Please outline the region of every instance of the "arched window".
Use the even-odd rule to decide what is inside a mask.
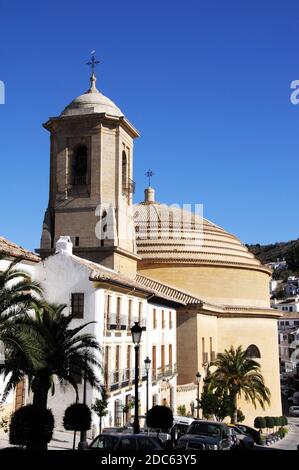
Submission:
[[[87,185],[87,171],[88,163],[87,165],[88,150],[85,145],[78,145],[74,150],[73,154],[72,169],[72,184],[76,186],[79,185]]]
[[[247,348],[246,353],[247,357],[252,358],[261,358],[261,355],[259,350],[258,347],[252,344]]]
[[[122,154],[122,192],[123,194],[127,194],[128,188],[128,173],[127,156],[125,151],[123,151]]]

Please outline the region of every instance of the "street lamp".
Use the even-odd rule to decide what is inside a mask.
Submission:
[[[87,363],[87,351],[85,352],[84,361],[85,365],[83,377],[83,404],[86,405],[86,401],[87,383],[86,371]],[[78,445],[78,450],[85,450],[88,448],[87,437],[87,431],[81,431],[80,434],[80,441]]]
[[[141,339],[142,329],[137,321],[134,325],[131,329],[132,339],[134,344],[135,350],[135,411],[133,428],[135,434],[138,434],[140,429],[139,423],[138,410],[138,393],[139,371],[139,347]]]
[[[149,389],[148,391],[149,385],[149,371],[151,363],[151,361],[148,356],[147,356],[145,360],[144,361],[146,373],[146,414],[148,413],[149,403],[149,399],[148,395]]]
[[[201,377],[201,375],[199,371],[196,374],[197,390],[197,419],[199,419],[199,389]]]

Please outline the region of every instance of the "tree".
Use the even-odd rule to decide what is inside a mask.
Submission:
[[[170,408],[165,406],[155,405],[148,412],[146,418],[146,423],[148,428],[152,428],[157,429],[157,438],[161,429],[168,429],[172,427],[173,423],[173,414]]]
[[[29,449],[34,450],[42,449],[42,450],[47,448],[47,444],[52,438],[54,426],[54,417],[50,409],[40,410],[33,405],[28,405],[18,409],[12,416],[9,432],[9,444],[25,446]]]
[[[260,432],[267,427],[266,425],[266,421],[264,417],[256,417],[254,421],[254,427],[258,429],[259,429]]]
[[[90,409],[86,404],[82,403],[72,403],[65,411],[63,421],[64,428],[67,430],[74,430],[73,446],[73,450],[75,449],[76,435],[76,431],[86,431],[90,429],[91,425],[91,413]]]
[[[21,258],[17,258],[9,264],[7,268],[0,272],[0,343],[3,344],[5,356],[12,349],[18,352],[18,356],[22,356],[22,361],[27,361],[30,365],[36,368],[40,365],[42,361],[37,339],[28,326],[23,322],[24,318],[33,305],[39,305],[43,295],[39,283],[33,281],[28,273],[18,268],[18,264],[23,260]],[[0,261],[5,260],[8,256],[0,251]],[[3,371],[1,365],[0,373]]]
[[[238,423],[242,423],[245,419],[245,416],[240,408],[239,410],[238,408],[237,413],[237,421]]]
[[[251,403],[256,407],[257,401],[264,410],[265,404],[270,404],[270,391],[265,385],[261,370],[260,364],[247,356],[247,352],[240,346],[235,350],[233,346],[222,353],[218,354],[217,359],[213,363],[216,369],[209,377],[209,386],[211,390],[225,390],[233,403],[232,423],[237,423],[238,397],[244,396],[245,400]]]
[[[223,421],[226,417],[231,415],[233,411],[233,406],[232,401],[229,395],[226,390],[218,386],[214,391],[210,385],[210,375],[205,381],[202,392],[201,397],[199,401],[199,406],[203,413],[204,418],[209,419],[214,416],[219,421]]]
[[[274,421],[273,417],[269,417],[267,416],[265,417],[266,425],[267,429],[273,429],[274,427]]]
[[[108,401],[106,391],[105,389],[102,389],[102,395],[101,399],[97,398],[91,408],[99,418],[99,432],[101,435],[102,431],[102,418],[106,416],[108,413]]]
[[[63,315],[64,305],[52,305],[44,303],[42,307],[36,307],[34,316],[27,316],[26,324],[38,337],[44,363],[43,367],[34,368],[21,358],[17,350],[11,349],[7,355],[4,367],[4,372],[8,380],[4,393],[4,397],[14,388],[21,379],[27,376],[29,380],[29,384],[33,393],[33,405],[40,410],[47,410],[48,391],[55,393],[54,379],[55,375],[59,381],[68,381],[73,387],[78,401],[78,376],[84,376],[87,382],[93,387],[99,390],[100,386],[96,369],[101,368],[97,357],[100,347],[92,334],[81,332],[89,323],[83,324],[75,328],[70,327],[73,315]]]

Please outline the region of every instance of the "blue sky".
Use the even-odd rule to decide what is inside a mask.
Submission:
[[[1,160],[0,209],[0,234],[30,249],[38,247],[43,216],[48,197],[49,155],[49,135],[41,126],[49,116],[58,115],[69,102],[88,88],[89,69],[86,65],[91,50],[95,49],[101,62],[97,69],[98,87],[118,105],[142,134],[135,146],[134,178],[137,184],[135,202],[142,199],[146,180],[144,173],[150,166],[156,174],[153,181],[159,201],[169,203],[204,203],[204,216],[234,233],[247,243],[267,243],[298,238],[299,107],[290,103],[290,82],[299,78],[299,4],[294,0],[242,0],[187,0],[183,1],[171,0],[143,2],[134,0],[106,2],[97,0],[85,2],[80,0],[43,2],[32,0],[28,2],[0,0],[0,78],[6,85],[6,104],[0,106],[0,156]]]

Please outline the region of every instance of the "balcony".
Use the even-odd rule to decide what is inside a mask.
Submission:
[[[86,174],[82,174],[84,175],[74,175],[72,183],[73,186],[79,186],[86,185],[87,183],[87,178]]]
[[[112,330],[127,330],[128,318],[126,315],[119,315],[115,313],[110,312],[107,316],[107,329]]]
[[[140,322],[138,317],[131,317],[131,319],[128,319],[127,322],[126,329],[128,330],[127,334],[130,334],[130,331],[135,322],[138,322],[141,327],[142,327],[143,331],[146,331],[146,318],[142,318]]]
[[[164,379],[165,378],[169,378],[173,376],[177,373],[177,369],[176,364],[172,365],[168,365],[160,367],[156,369],[152,370],[152,382],[156,382]]]
[[[136,185],[134,181],[129,178],[125,186],[123,186],[122,191],[123,195],[129,196],[127,195],[133,194],[135,193]]]
[[[135,384],[135,368],[126,368],[107,373],[105,373],[105,388],[109,391],[114,391]],[[144,367],[142,367],[141,370],[139,368],[139,382],[146,380],[146,371]]]

